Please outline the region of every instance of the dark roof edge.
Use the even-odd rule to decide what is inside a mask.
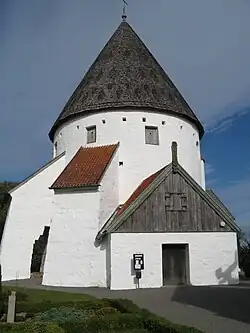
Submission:
[[[154,191],[155,187],[159,185],[166,177],[171,171],[172,163],[169,163],[152,182],[148,187],[144,189],[140,195],[130,204],[124,212],[116,218],[116,214],[111,220],[110,219],[104,225],[98,234],[99,240],[102,236],[102,234],[105,234],[110,232],[114,232],[123,222],[123,221],[131,215],[137,207],[139,207],[142,201],[143,201]]]
[[[26,178],[15,187],[8,192],[10,194],[12,193],[20,187],[26,183],[37,175],[41,172],[47,168],[55,162],[59,160],[59,159],[65,155],[65,150],[64,152],[54,158],[45,164],[29,176]]]
[[[87,185],[80,185],[68,187],[49,187],[49,189],[62,192],[62,191],[66,190],[64,191],[75,190],[81,190],[96,189],[101,185],[99,184],[91,184]]]
[[[135,106],[130,105],[126,106],[109,106],[97,109],[91,109],[78,112],[79,113],[72,114],[62,119],[56,120],[49,133],[49,137],[52,142],[54,141],[54,137],[55,133],[60,126],[64,123],[70,120],[74,119],[83,115],[88,115],[100,113],[105,111],[106,112],[113,110],[122,109],[129,109],[134,108],[132,109],[138,110],[145,109],[143,110],[147,112],[149,111],[153,111],[157,112],[161,114],[167,114],[183,119],[188,120],[198,128],[200,140],[203,136],[205,131],[203,126],[199,120],[195,121],[195,119],[186,114],[178,114],[174,111],[170,110],[164,110],[160,108],[159,109],[155,107],[145,106]]]
[[[203,189],[187,172],[179,163],[178,165],[178,171],[182,176],[194,189],[207,203],[210,207],[216,211],[216,212],[224,221],[236,232],[240,231],[240,229],[236,223],[234,221],[234,217],[226,211],[225,210],[220,204],[219,205],[217,200],[216,200]]]

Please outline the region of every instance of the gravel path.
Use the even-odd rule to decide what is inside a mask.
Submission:
[[[39,285],[36,280],[22,280],[17,283],[13,281],[2,283],[6,285],[16,285],[28,288],[32,288],[63,291],[89,294],[101,298],[105,297],[112,298],[127,298],[133,300],[138,306],[143,307],[174,322],[190,326],[196,327],[207,333],[250,333],[250,282],[246,282],[238,286],[198,287],[187,286],[181,287],[169,287],[157,289],[140,289],[129,291],[112,291],[102,288],[67,288],[47,287]]]

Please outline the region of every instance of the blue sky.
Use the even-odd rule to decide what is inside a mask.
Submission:
[[[241,226],[250,230],[250,49],[249,39],[250,23],[249,17],[250,1],[246,0],[188,0],[128,0],[128,21],[143,40],[172,79],[205,126],[206,133],[202,143],[202,153],[206,160],[207,185],[215,190],[229,207]],[[21,0],[1,0],[0,5],[0,99],[1,103],[0,142],[1,153],[0,180],[21,180],[51,158],[51,144],[47,135],[51,125],[93,61],[111,35],[120,23],[122,10],[122,0]]]

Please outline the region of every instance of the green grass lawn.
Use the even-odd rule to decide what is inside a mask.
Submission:
[[[26,321],[13,324],[0,323],[0,332],[7,333],[82,333],[113,333],[129,333],[146,332],[155,333],[203,333],[195,328],[190,328],[174,324],[163,318],[157,316],[144,309],[141,309],[131,301],[126,299],[98,299],[89,295],[56,291],[3,286],[5,314],[7,310],[8,296],[12,291],[16,291],[16,313],[26,312]]]
[[[27,303],[39,303],[43,301],[50,301],[54,303],[62,303],[70,301],[71,302],[79,302],[87,300],[91,300],[90,301],[95,299],[96,298],[90,295],[72,293],[56,291],[44,290],[33,289],[18,287],[3,286],[2,288],[5,295],[10,293],[12,291],[16,291],[17,295],[17,301],[21,301]]]

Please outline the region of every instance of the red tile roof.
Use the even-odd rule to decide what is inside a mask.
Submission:
[[[114,144],[116,145],[111,145],[95,147],[81,147],[73,158],[52,185],[50,189],[66,188],[83,187],[81,186],[99,185],[101,179],[108,165],[118,146],[118,144]]]
[[[157,177],[163,170],[165,167],[155,173],[151,175],[147,178],[142,181],[142,182],[136,189],[129,198],[124,204],[119,211],[118,211],[116,216],[120,216],[137,198],[138,197],[145,191],[148,187]]]

